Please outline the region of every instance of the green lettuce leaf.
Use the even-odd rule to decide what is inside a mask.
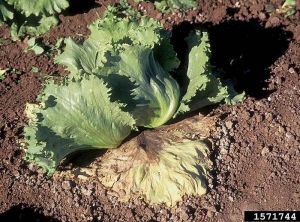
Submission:
[[[61,12],[69,6],[68,0],[52,0],[54,1],[44,0],[0,0],[0,21],[7,23],[11,28],[11,33],[13,40],[16,40],[27,35],[36,37],[37,36],[43,34],[48,31],[52,27],[58,24],[58,19],[56,15]]]
[[[169,121],[177,110],[180,96],[180,89],[178,84],[160,65],[154,58],[153,50],[147,48],[135,46],[129,46],[113,60],[120,60],[114,63],[112,67],[113,72],[117,67],[117,74],[128,77],[134,85],[132,91],[133,98],[128,97],[127,101],[123,101],[127,104],[135,103],[132,109],[127,111],[133,114],[137,121],[137,125],[146,127],[155,128]]]
[[[208,33],[197,30],[197,31],[190,33],[186,40],[190,52],[189,57],[187,75],[189,83],[185,94],[182,98],[177,114],[197,110],[208,105],[215,104],[224,101],[228,104],[235,104],[243,99],[244,94],[238,94],[229,83],[227,84],[222,83],[213,73],[209,62],[210,58],[210,47]]]
[[[17,15],[11,26],[11,33],[13,40],[15,40],[19,39],[19,38],[27,35],[32,36],[38,36],[45,33],[50,30],[50,28],[55,26],[58,24],[58,20],[55,16],[43,17],[29,16],[31,17],[26,18],[22,15]]]
[[[179,86],[176,81],[172,78],[168,72],[176,69],[180,64],[173,47],[170,43],[171,32],[167,31],[156,21],[150,18],[144,16],[137,20],[133,20],[114,15],[114,8],[110,8],[103,18],[97,20],[90,26],[91,34],[87,40],[82,44],[78,44],[69,38],[65,40],[66,46],[64,52],[56,57],[56,62],[65,65],[70,72],[70,78],[76,79],[80,79],[85,75],[95,75],[104,80],[112,90],[112,95],[113,99],[128,105],[125,110],[131,113],[137,121],[137,126],[156,127],[165,123],[173,116],[177,109],[179,101],[180,93]]]
[[[0,0],[0,22],[5,22],[9,20],[12,20],[14,16],[14,15],[10,7],[6,2],[5,0]]]
[[[197,1],[195,0],[158,0],[154,2],[155,6],[161,11],[164,12],[168,12],[172,10],[178,9],[182,10],[185,10],[193,8],[197,6]]]
[[[134,127],[135,122],[131,115],[121,110],[122,104],[114,103],[110,101],[110,91],[101,79],[94,77],[77,82],[72,82],[67,85],[57,85],[52,83],[48,83],[40,99],[41,101],[40,105],[30,105],[26,112],[29,119],[29,124],[24,128],[25,136],[25,143],[29,145],[26,154],[26,158],[46,169],[49,173],[53,173],[57,165],[69,154],[79,150],[111,148],[116,148],[129,134]]]
[[[17,10],[21,12],[27,17],[31,15],[37,15],[35,16],[44,15],[52,15],[57,14],[61,12],[69,6],[69,2],[66,0],[50,0],[52,1],[46,0],[6,0],[7,3],[11,5]]]
[[[65,65],[67,69],[70,73],[69,78],[80,79],[86,74],[91,75],[97,74],[100,67],[103,67],[103,63],[105,58],[104,53],[107,51],[100,47],[97,47],[97,43],[93,41],[86,41],[81,45],[76,44],[71,38],[66,38],[64,42],[66,46],[63,53],[62,53],[55,58],[56,63]]]

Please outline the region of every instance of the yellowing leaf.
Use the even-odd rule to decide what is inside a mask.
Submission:
[[[200,139],[207,136],[205,130],[209,130],[213,121],[210,119],[199,119],[197,118],[184,121],[161,130],[157,130],[153,132],[147,131],[123,145],[119,149],[113,150],[105,155],[101,160],[94,163],[90,169],[95,169],[102,184],[112,191],[112,194],[118,196],[121,201],[128,201],[129,197],[141,196],[152,204],[165,203],[170,206],[174,206],[178,200],[179,202],[183,195],[202,195],[206,193],[208,172],[211,164],[208,157],[208,150],[206,144]],[[197,137],[193,139],[188,134],[192,131]]]

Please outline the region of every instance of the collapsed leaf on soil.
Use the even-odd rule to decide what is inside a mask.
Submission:
[[[81,169],[84,171],[89,172],[90,176],[94,176],[98,177],[102,184],[110,190],[112,195],[118,196],[121,201],[128,201],[131,197],[141,196],[152,204],[165,203],[169,206],[173,206],[181,199],[183,195],[202,195],[206,193],[207,189],[206,179],[211,166],[211,163],[208,157],[209,152],[205,143],[200,140],[208,136],[209,130],[214,123],[215,118],[205,118],[197,116],[155,131],[145,131],[120,147],[107,153],[100,159],[91,164],[88,169]]]

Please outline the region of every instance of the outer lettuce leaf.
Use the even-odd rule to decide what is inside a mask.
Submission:
[[[56,57],[55,60],[57,63],[65,65],[67,69],[70,73],[70,78],[79,79],[85,74],[91,75],[96,74],[98,69],[103,66],[103,61],[100,61],[105,59],[104,54],[107,50],[101,51],[102,48],[97,47],[96,42],[92,41],[86,41],[81,45],[76,44],[71,38],[68,38],[63,41],[66,45],[64,52]]]
[[[47,84],[42,97],[40,106],[34,105],[30,105],[27,114],[29,118],[29,123],[25,128],[25,141],[29,147],[26,153],[26,158],[42,167],[50,173],[53,173],[57,165],[69,154],[79,150],[111,148],[116,148],[129,134],[134,126],[135,122],[131,115],[121,110],[122,104],[110,102],[110,91],[101,79],[93,77],[76,82],[72,82],[65,86],[52,84]]]
[[[113,14],[116,13],[112,10],[108,10],[104,17],[95,21],[90,27],[91,33],[90,38],[94,40],[99,43],[99,47],[108,44],[112,45],[117,43],[119,44],[123,43],[127,43],[138,44],[152,47],[159,42],[162,36],[160,32],[166,32],[158,22],[151,18],[143,16],[138,19],[132,18],[122,18]]]
[[[64,52],[56,57],[56,62],[65,65],[70,72],[72,77],[76,79],[81,78],[82,71],[88,74],[95,74],[99,73],[99,68],[104,66],[107,61],[105,54],[110,53],[118,54],[119,52],[124,50],[124,46],[128,45],[139,45],[154,48],[155,53],[154,54],[157,60],[166,71],[171,71],[175,69],[179,66],[179,61],[173,48],[170,42],[171,33],[163,29],[163,27],[156,21],[147,17],[142,17],[136,20],[130,20],[118,17],[113,14],[115,8],[110,7],[103,18],[97,20],[90,26],[91,34],[87,40],[82,44],[77,44],[70,39],[66,39],[65,42],[66,46]]]
[[[114,7],[109,7],[108,10],[103,18],[96,21],[90,26],[91,34],[88,41],[92,41],[99,45],[99,51],[104,52],[113,48],[122,49],[123,44],[136,45],[140,45],[154,48],[155,52],[155,56],[158,61],[166,71],[171,71],[175,69],[179,66],[179,61],[173,48],[170,42],[171,33],[163,28],[160,23],[149,17],[136,15],[128,18],[124,18],[117,16]]]
[[[69,2],[66,0],[15,0],[6,0],[8,4],[13,5],[15,9],[21,12],[27,17],[31,15],[37,15],[35,16],[42,15],[53,15],[59,13],[63,10],[67,8],[69,6]]]
[[[138,136],[123,144],[117,149],[105,154],[100,161],[95,161],[89,168],[90,175],[97,176],[104,186],[108,187],[121,201],[126,201],[136,195],[144,197],[148,201],[153,204],[165,203],[173,206],[181,199],[183,195],[202,195],[206,193],[206,180],[209,174],[208,171],[212,165],[208,157],[209,152],[207,146],[202,140],[208,136],[211,128],[214,124],[216,118],[203,118],[197,116],[192,118],[183,120],[168,127],[154,130],[146,130]]]
[[[194,111],[208,105],[214,104],[219,102],[224,101],[229,104],[235,104],[243,99],[244,94],[239,94],[234,91],[233,87],[229,84],[223,84],[213,73],[211,69],[209,61],[210,57],[210,48],[208,34],[209,33],[197,31],[195,32],[191,32],[189,36],[186,39],[190,52],[188,66],[187,75],[189,82],[186,92],[182,99],[180,106],[177,113],[184,113],[188,111]]]
[[[185,139],[180,139],[180,142],[165,142],[162,146],[158,154],[157,159],[151,160],[149,153],[136,145],[126,146],[126,149],[115,149],[105,157],[100,166],[97,166],[101,175],[99,179],[103,185],[119,194],[120,199],[126,201],[131,197],[137,194],[143,196],[146,200],[152,204],[159,204],[164,203],[169,206],[174,206],[178,200],[179,202],[183,195],[202,195],[206,193],[207,189],[206,182],[206,178],[208,174],[209,165],[207,156],[208,150],[206,144],[200,141],[193,141]]]

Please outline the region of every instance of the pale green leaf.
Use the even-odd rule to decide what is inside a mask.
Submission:
[[[131,115],[121,110],[121,105],[110,101],[110,91],[102,80],[93,77],[76,82],[72,82],[65,86],[52,84],[47,84],[42,97],[40,97],[41,101],[41,108],[32,106],[26,114],[29,119],[29,123],[25,128],[25,140],[29,147],[26,153],[26,158],[44,168],[50,173],[54,171],[56,166],[69,154],[79,150],[96,149],[111,148],[115,148],[127,137],[134,126],[135,122]]]
[[[56,63],[62,64],[66,66],[68,71],[70,71],[70,77],[72,78],[79,79],[83,76],[78,75],[83,72],[87,74],[92,74],[96,73],[99,68],[103,66],[104,58],[105,60],[104,54],[106,51],[105,49],[98,47],[94,41],[86,41],[81,45],[76,44],[71,38],[67,38],[64,42],[66,46],[63,53],[62,53],[55,58]]]
[[[190,53],[189,52],[189,57],[187,75],[189,81],[187,89],[185,94],[182,99],[178,112],[184,112],[189,111],[188,105],[191,101],[196,95],[198,91],[205,90],[210,79],[212,74],[209,66],[210,52],[210,48],[208,36],[208,33],[204,32],[196,31],[198,32],[191,32],[189,36],[186,39]]]
[[[108,45],[106,44],[112,45],[117,44],[122,45],[122,43],[143,45],[153,47],[161,40],[160,32],[166,32],[158,22],[151,18],[144,16],[136,20],[131,18],[121,18],[111,13],[107,12],[105,17],[97,20],[89,27],[91,31],[90,39],[93,40],[99,44],[99,47],[104,47]]]

